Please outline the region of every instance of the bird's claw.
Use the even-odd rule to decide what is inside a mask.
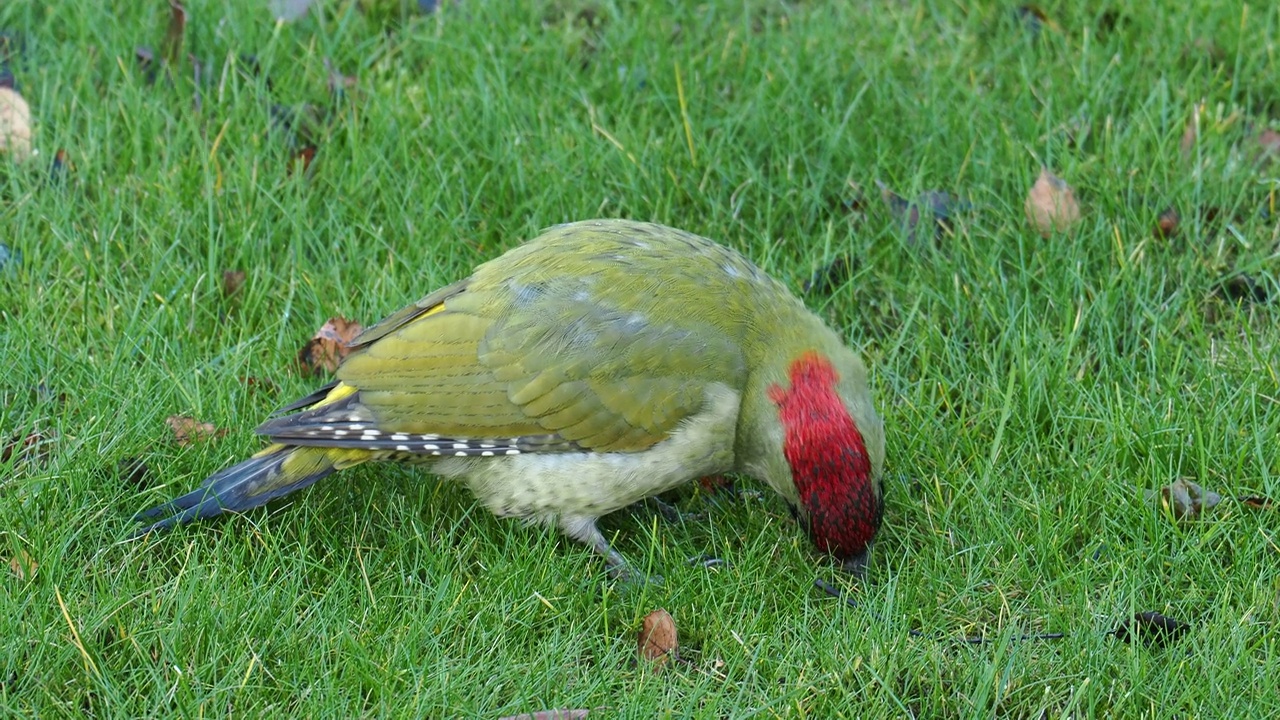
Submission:
[[[728,568],[733,566],[729,562],[723,559],[704,554],[700,555],[687,558],[687,563],[692,566],[700,566],[705,568],[722,567]]]

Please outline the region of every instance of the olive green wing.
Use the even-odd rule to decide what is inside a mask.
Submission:
[[[664,439],[683,419],[701,410],[707,385],[715,381],[736,385],[746,369],[738,343],[721,329],[698,320],[698,313],[672,314],[655,278],[638,276],[606,277],[596,272],[606,265],[565,263],[554,264],[489,263],[471,278],[442,289],[367,330],[338,370],[339,386],[311,410],[269,421],[258,432],[289,443],[434,452],[438,454],[494,454],[492,450],[545,451],[585,450],[625,452],[643,450]]]

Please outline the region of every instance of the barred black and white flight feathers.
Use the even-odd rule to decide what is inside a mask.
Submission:
[[[284,445],[341,448],[428,456],[487,457],[518,455],[523,453],[573,452],[582,450],[576,443],[567,441],[555,434],[545,434],[498,438],[469,438],[444,436],[436,433],[381,430],[371,412],[361,404],[359,393],[340,400],[290,414],[273,417],[256,429],[257,433]],[[335,384],[282,409],[286,411],[318,402],[334,388]]]

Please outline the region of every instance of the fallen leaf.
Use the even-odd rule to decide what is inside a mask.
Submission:
[[[1216,492],[1204,490],[1196,483],[1186,478],[1180,478],[1156,491],[1149,490],[1145,491],[1146,501],[1159,511],[1167,509],[1176,520],[1195,519],[1204,511],[1216,506],[1221,500],[1221,496]]]
[[[1205,60],[1210,67],[1222,64],[1226,59],[1226,54],[1219,45],[1210,38],[1200,37],[1182,48],[1181,56],[1185,60],[1194,62],[1201,59]]]
[[[409,0],[358,0],[357,6],[371,22],[380,25],[386,25],[403,23],[419,13],[433,12],[438,2],[428,2]]]
[[[1023,28],[1030,34],[1033,39],[1038,38],[1043,28],[1047,27],[1056,32],[1060,31],[1060,26],[1054,21],[1038,6],[1030,4],[1020,6],[1015,9],[1015,17]]]
[[[661,668],[677,650],[678,646],[676,625],[670,614],[663,608],[651,612],[644,619],[638,635],[638,651],[641,658],[652,662],[656,668]]]
[[[1270,292],[1266,286],[1251,276],[1241,272],[1222,281],[1215,288],[1214,293],[1228,301],[1237,303],[1248,302],[1261,304],[1270,301]]]
[[[32,155],[32,138],[30,110],[26,100],[14,89],[7,87],[0,87],[0,155],[6,155],[18,163],[25,161]]]
[[[1184,158],[1189,158],[1199,136],[1200,115],[1204,107],[1203,102],[1194,106],[1192,112],[1191,116],[1188,120],[1179,144],[1180,151]]]
[[[334,372],[342,360],[350,352],[349,344],[363,330],[357,322],[338,316],[329,319],[303,347],[299,352],[298,359],[303,375],[316,375],[323,371],[329,373]]]
[[[1028,219],[1045,238],[1056,232],[1068,232],[1079,222],[1081,215],[1078,203],[1071,187],[1064,181],[1047,170],[1042,168],[1040,175],[1027,196],[1024,207]]]
[[[60,148],[55,153],[54,159],[50,167],[49,176],[50,180],[56,184],[62,183],[68,174],[75,169],[69,158],[68,152],[64,149]]]
[[[498,720],[581,720],[588,717],[589,711],[586,709],[554,709],[503,717]]]
[[[1128,16],[1114,9],[1110,9],[1105,11],[1099,16],[1097,25],[1099,39],[1105,39],[1110,33],[1120,30],[1124,30],[1131,23]]]
[[[126,457],[119,460],[116,465],[117,476],[126,483],[140,490],[146,488],[150,469],[140,457]]]
[[[702,490],[710,494],[723,493],[735,494],[735,485],[732,479],[725,475],[719,474],[701,477],[697,481]]]
[[[805,293],[813,292],[823,294],[830,294],[850,280],[852,273],[851,265],[856,266],[856,262],[851,264],[847,256],[838,256],[834,260],[818,270],[807,280],[803,284],[802,288]]]
[[[279,385],[272,380],[255,376],[241,376],[237,379],[248,389],[255,392],[265,392],[271,394],[278,394],[281,390]]]
[[[1149,645],[1162,645],[1178,638],[1191,627],[1187,624],[1156,612],[1139,612],[1132,617],[1121,622],[1111,634],[1125,643],[1130,643],[1134,640],[1139,640]]]
[[[245,281],[246,275],[245,271],[241,270],[224,270],[222,287],[224,297],[230,297],[236,294],[240,289]]]
[[[322,60],[328,76],[328,86],[331,96],[335,98],[341,98],[347,90],[355,88],[357,84],[357,78],[345,75],[339,71],[328,57],[327,57]]]
[[[1266,128],[1261,131],[1257,137],[1257,161],[1262,164],[1268,164],[1280,155],[1280,132]]]
[[[953,222],[956,215],[972,209],[972,205],[946,192],[932,190],[924,191],[911,200],[907,200],[893,191],[882,182],[877,181],[883,199],[888,206],[891,214],[901,225],[907,236],[908,244],[915,244],[924,230],[920,226],[925,215],[929,218],[928,227],[932,228],[934,240],[940,237],[953,230]]]
[[[192,417],[174,415],[166,418],[166,423],[172,431],[178,446],[185,446],[192,443],[223,436],[227,433],[227,429],[219,429],[210,423],[203,423]]]
[[[1168,239],[1173,237],[1177,234],[1180,221],[1180,215],[1174,207],[1170,206],[1161,212],[1158,217],[1154,231],[1155,237],[1163,239]]]
[[[306,175],[310,170],[318,149],[313,145],[308,145],[298,150],[294,157],[294,162],[290,164],[289,173],[292,174],[300,165],[302,174]]]
[[[199,59],[193,54],[189,54],[188,59],[192,68],[192,77],[194,94],[193,99],[193,108],[196,113],[200,113],[203,106],[203,94],[202,90],[206,83],[205,78],[209,77],[212,73],[212,61],[207,66],[201,63]]]
[[[143,77],[145,83],[149,85],[154,84],[157,76],[157,66],[155,59],[154,51],[148,46],[140,45],[135,47],[134,51],[136,64]]]
[[[12,572],[17,576],[19,580],[27,580],[33,578],[38,568],[38,564],[34,560],[25,550],[19,550],[18,554],[13,557],[9,562],[9,566]]]
[[[188,17],[188,13],[182,4],[176,0],[169,0],[170,15],[162,48],[162,54],[166,62],[171,66],[176,66],[179,62],[184,41],[185,27]]]
[[[1242,504],[1248,507],[1256,509],[1263,509],[1267,510],[1274,509],[1275,503],[1269,498],[1261,496],[1243,496],[1237,499]]]
[[[8,464],[12,461],[14,467],[32,463],[38,467],[46,463],[51,458],[53,446],[56,435],[46,434],[38,430],[24,433],[20,432],[13,435],[0,448],[0,465]]]
[[[297,106],[274,104],[269,108],[270,132],[279,134],[291,154],[289,172],[293,173],[293,166],[301,163],[303,171],[308,171],[322,141],[326,120],[326,112],[315,105],[305,103]]]

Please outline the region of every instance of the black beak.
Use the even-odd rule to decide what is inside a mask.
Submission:
[[[867,567],[870,561],[871,544],[869,544],[859,553],[845,559],[842,563],[842,570],[862,580],[865,576]]]

